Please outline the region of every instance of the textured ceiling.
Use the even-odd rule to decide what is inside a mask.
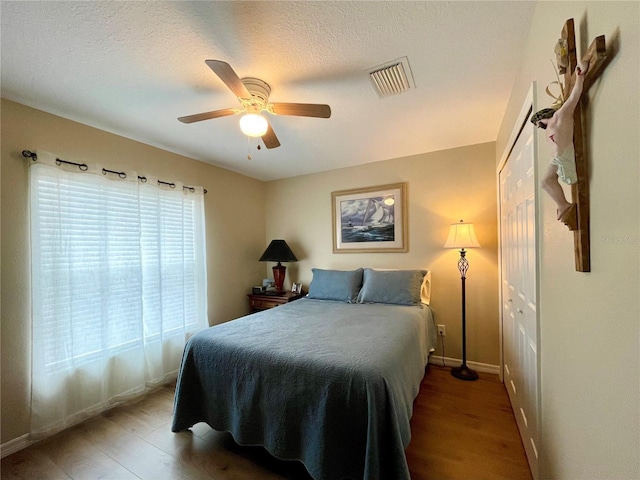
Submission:
[[[90,1],[1,1],[1,87],[5,98],[114,133],[263,180],[270,180],[495,140],[519,64],[518,57],[529,29],[536,2],[520,1],[426,1],[414,2],[376,1],[300,2],[188,1]],[[278,116],[267,117],[283,146],[258,151],[238,129],[238,115],[185,125],[176,120],[180,116],[239,106],[238,100],[205,64],[206,58],[227,61],[240,77],[258,77],[271,85],[271,102],[329,103],[333,112],[330,119]],[[399,95],[380,99],[369,84],[368,69],[407,56],[417,88]]]

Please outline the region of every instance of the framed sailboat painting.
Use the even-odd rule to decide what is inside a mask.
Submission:
[[[406,182],[365,188],[332,192],[333,253],[342,253],[408,252],[407,233]]]

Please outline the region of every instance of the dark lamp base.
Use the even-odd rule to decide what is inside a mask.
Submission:
[[[451,371],[452,376],[462,380],[471,381],[477,380],[479,378],[477,372],[469,368],[465,365],[458,367],[452,368]]]
[[[274,279],[275,286],[278,293],[279,294],[283,292],[283,285],[285,277],[286,271],[286,267],[279,262],[278,264],[272,268]]]

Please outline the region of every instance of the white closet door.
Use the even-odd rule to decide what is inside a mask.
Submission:
[[[504,380],[519,428],[534,478],[537,478],[538,449],[538,361],[536,269],[534,140],[533,127],[525,125],[516,140],[505,164],[499,175],[500,196],[501,248],[501,297],[502,301],[503,359]]]

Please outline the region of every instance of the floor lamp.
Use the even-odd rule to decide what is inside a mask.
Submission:
[[[451,373],[454,377],[464,380],[471,381],[478,379],[478,374],[467,366],[466,361],[466,309],[465,286],[466,274],[469,264],[466,258],[465,248],[479,248],[480,246],[477,240],[472,223],[464,223],[461,219],[460,222],[455,224],[451,224],[449,234],[446,242],[443,248],[460,248],[460,258],[457,265],[461,275],[462,301],[462,365],[459,367],[452,368]]]

